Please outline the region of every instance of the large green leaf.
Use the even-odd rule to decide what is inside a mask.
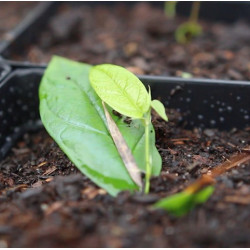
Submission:
[[[144,114],[149,110],[150,106],[150,97],[141,81],[133,74],[124,68],[116,65],[106,64],[101,64],[103,65],[98,65],[92,68],[90,74],[90,80],[91,84],[100,98],[114,109],[124,115],[134,118],[142,118]]]
[[[105,189],[112,195],[116,195],[119,191],[126,190],[135,190],[137,187],[130,177],[115,146],[107,128],[106,119],[100,98],[96,94],[89,82],[89,72],[92,66],[55,56],[49,64],[42,79],[39,91],[40,103],[40,114],[43,123],[48,132],[64,152],[79,169],[83,173],[99,186]],[[145,170],[144,133],[144,127],[141,121],[136,120],[128,124],[123,121],[123,117],[119,117],[112,114],[111,109],[108,109],[131,150],[140,169]],[[159,175],[161,167],[161,158],[155,146],[155,136],[153,128],[151,124],[151,148],[153,165],[153,175]]]

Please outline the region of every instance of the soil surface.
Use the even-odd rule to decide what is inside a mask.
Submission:
[[[183,217],[176,218],[161,210],[152,210],[151,205],[160,198],[179,192],[203,174],[250,145],[250,127],[240,131],[235,129],[228,132],[222,132],[215,129],[200,129],[186,130],[178,123],[179,114],[171,110],[167,110],[170,122],[166,123],[154,116],[153,123],[156,129],[157,145],[163,160],[163,168],[160,176],[152,178],[150,195],[146,196],[124,192],[114,198],[95,185],[78,171],[44,130],[31,134],[27,134],[13,147],[11,152],[0,164],[0,247],[177,247],[250,247],[250,163],[243,164],[217,178],[216,189],[214,193],[206,203],[199,206]],[[52,54],[56,54],[93,64],[106,62],[120,64],[139,74],[158,74],[181,76],[183,72],[189,72],[195,76],[241,80],[250,80],[250,67],[249,28],[243,21],[230,26],[219,23],[213,24],[201,21],[204,30],[203,35],[186,45],[178,45],[174,39],[174,32],[178,24],[186,20],[181,18],[171,21],[166,18],[161,9],[153,8],[147,3],[138,3],[131,9],[122,4],[112,7],[94,7],[84,6],[72,8],[64,4],[35,44],[31,45],[23,55],[13,55],[13,59],[28,60],[34,62],[48,62]]]
[[[46,131],[42,130],[34,134],[27,134],[12,148],[12,152],[0,164],[0,246],[21,247],[245,247],[250,246],[250,174],[250,164],[246,163],[217,178],[216,191],[206,203],[196,208],[186,215],[180,218],[176,218],[161,210],[152,210],[150,205],[159,199],[182,190],[189,184],[218,164],[223,162],[250,145],[250,128],[239,131],[222,132],[212,129],[199,129],[187,130],[178,125],[178,114],[168,109],[170,122],[166,123],[154,116],[153,122],[156,130],[157,145],[163,160],[163,168],[160,176],[152,178],[150,195],[146,196],[124,192],[114,199],[80,173],[61,151]]]
[[[35,62],[48,62],[53,54],[56,54],[91,64],[110,63],[118,64],[126,67],[135,73],[144,74],[182,76],[185,71],[195,77],[241,80],[250,80],[250,25],[240,20],[233,24],[213,23],[202,20],[199,21],[203,28],[203,34],[188,44],[184,45],[176,43],[174,33],[179,24],[188,20],[180,17],[170,21],[164,14],[163,9],[157,7],[153,7],[148,3],[138,3],[133,7],[129,7],[123,3],[114,6],[110,5],[96,7],[82,4],[74,7],[64,4],[59,8],[58,12],[51,20],[47,28],[38,37],[38,41],[28,47],[26,51],[22,50],[24,54],[12,55],[13,59]]]
[[[1,1],[0,4],[0,41],[3,40],[8,40],[8,36],[7,32],[11,31],[14,28],[18,25],[29,12],[33,8],[38,4],[34,2],[7,2]]]

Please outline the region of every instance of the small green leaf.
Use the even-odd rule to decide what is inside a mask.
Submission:
[[[165,108],[163,104],[158,100],[154,100],[152,101],[151,102],[151,106],[159,115],[163,120],[168,121],[168,118],[165,112]]]
[[[195,196],[195,203],[197,204],[201,204],[206,202],[213,193],[215,188],[213,187],[215,186],[209,186],[196,193]]]
[[[193,38],[199,36],[202,32],[202,28],[198,23],[189,21],[182,24],[178,27],[175,33],[175,37],[178,43],[180,43],[184,44],[188,42]]]
[[[145,87],[139,79],[133,74],[124,68],[116,65],[107,64],[103,64],[94,67],[91,69],[89,78],[92,86],[95,90],[98,95],[101,99],[115,110],[124,115],[129,117],[136,118],[142,118],[144,113],[148,111],[150,107],[150,98],[147,92]]]
[[[176,216],[181,216],[186,214],[187,213],[197,205],[206,202],[212,194],[214,190],[214,186],[209,186],[194,194],[190,194],[190,193],[184,191],[162,199],[155,204],[154,207],[157,208],[163,209]]]
[[[192,195],[188,193],[184,192],[179,192],[181,193],[178,193],[163,199],[157,202],[154,206],[155,208],[159,208],[163,209],[176,216],[180,216],[185,214],[193,207],[192,204]]]
[[[182,78],[189,79],[193,77],[194,76],[190,73],[186,72],[182,72],[181,75]]]
[[[42,79],[39,89],[40,107],[40,113],[42,121],[47,131],[78,169],[99,186],[105,189],[113,196],[123,190],[135,190],[137,187],[129,175],[113,141],[108,129],[105,115],[101,101],[89,83],[89,71],[93,66],[54,56],[49,64]],[[139,120],[133,120],[129,125],[124,122],[122,117],[115,116],[110,109],[111,118],[113,118],[132,152],[138,166],[143,171],[145,171],[145,154],[144,145],[145,139],[143,122]],[[150,145],[152,152],[152,157],[153,175],[159,175],[161,168],[161,158],[155,146],[155,132],[151,123]]]

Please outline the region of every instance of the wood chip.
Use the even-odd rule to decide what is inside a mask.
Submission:
[[[192,139],[188,138],[173,138],[175,139],[173,139],[169,140],[174,142],[175,141],[188,141]]]
[[[30,153],[30,149],[28,148],[20,148],[22,149],[13,148],[12,151],[13,151],[15,155],[19,155],[26,154]]]
[[[245,205],[246,205],[250,204],[250,195],[242,196],[233,196],[227,195],[229,196],[226,196],[224,200],[226,201],[224,202],[235,203]]]
[[[3,194],[10,191],[13,192],[22,191],[27,189],[28,187],[28,185],[26,184],[20,184],[20,185],[13,187],[2,190],[0,190],[0,194]]]
[[[48,178],[44,181],[48,183],[50,182],[55,178],[51,177],[49,178]]]
[[[223,163],[217,166],[211,170],[211,174],[209,174],[213,177],[216,177],[233,168],[239,165],[248,162],[246,161],[250,161],[250,153],[241,153],[233,156],[228,160],[227,160]]]
[[[175,140],[174,145],[181,145],[185,144],[184,141],[176,141]]]
[[[63,202],[59,201],[54,202],[51,206],[50,206],[47,208],[45,212],[45,216],[47,216],[58,210],[63,206]]]
[[[177,155],[178,153],[178,152],[172,149],[171,150],[168,146],[168,149],[171,155]]]
[[[40,163],[37,167],[38,168],[39,168],[47,164],[46,160],[45,162]]]
[[[50,175],[51,174],[55,171],[56,171],[57,168],[54,166],[53,166],[49,168],[42,174],[45,175]]]
[[[105,195],[107,192],[103,189],[99,189],[91,186],[89,187],[88,187],[82,190],[81,193],[84,195],[86,195],[88,199],[92,200],[93,199],[98,195]]]
[[[220,164],[207,172],[207,173],[203,175],[197,180],[186,188],[185,191],[192,194],[197,192],[206,186],[211,185],[215,183],[215,177],[216,177],[235,167],[239,165],[247,162],[250,161],[250,153],[241,153],[231,157],[230,159],[226,159],[225,163]]]

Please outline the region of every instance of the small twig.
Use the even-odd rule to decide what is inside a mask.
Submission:
[[[216,177],[226,172],[235,167],[248,161],[250,161],[250,156],[249,152],[247,153],[241,153],[233,156],[228,160],[227,160],[223,163],[218,165],[207,173],[207,174],[202,175],[199,179],[187,187],[184,191],[185,191],[192,194],[195,193],[200,190],[206,186],[210,185],[215,183],[215,177]]]
[[[228,160],[212,169],[210,175],[210,176],[214,178],[233,168],[250,160],[250,154],[248,153],[241,153],[233,156]]]
[[[134,182],[142,189],[142,183],[141,172],[136,163],[131,151],[122,135],[113,119],[112,118],[107,109],[104,102],[102,102],[102,103],[107,121],[108,127],[111,135],[119,153],[122,159],[129,174]]]

